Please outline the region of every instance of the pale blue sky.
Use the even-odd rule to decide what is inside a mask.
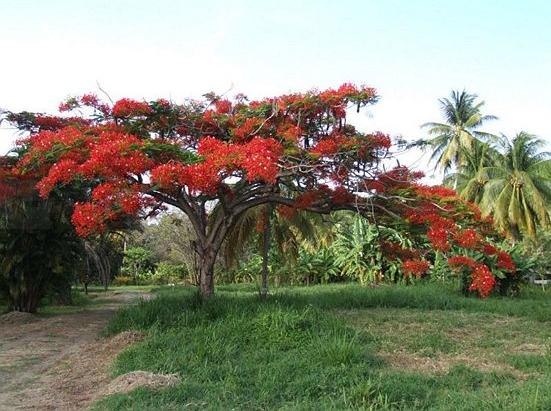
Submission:
[[[240,92],[257,97],[307,89],[335,86],[347,81],[370,84],[378,89],[382,98],[379,104],[355,120],[365,129],[376,129],[411,138],[422,137],[421,123],[440,119],[437,98],[447,95],[451,89],[465,89],[477,93],[487,102],[487,111],[501,118],[488,126],[489,131],[511,134],[524,130],[551,139],[551,2],[542,0],[437,1],[433,0],[298,1],[154,1],[0,0],[0,36],[2,59],[0,67],[0,108],[52,111],[65,96],[97,90],[96,81],[116,99],[125,96],[140,98],[169,97],[176,100],[210,91],[235,93]],[[4,131],[0,136],[0,152],[7,149],[12,133]],[[416,161],[421,168],[427,167],[423,161]]]

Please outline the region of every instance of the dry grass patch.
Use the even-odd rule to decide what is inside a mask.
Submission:
[[[159,389],[177,385],[181,380],[178,374],[156,374],[151,372],[141,371],[135,371],[116,377],[108,386],[103,395],[110,395],[120,393],[126,393],[138,388]]]

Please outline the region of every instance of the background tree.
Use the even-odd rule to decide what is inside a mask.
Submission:
[[[66,199],[53,196],[46,201],[39,199],[34,189],[35,179],[31,177],[23,178],[14,175],[7,166],[14,158],[4,157],[0,162],[0,288],[6,295],[9,310],[35,313],[41,300],[49,292],[59,301],[65,303],[71,303],[71,285],[81,264],[84,251],[83,242],[75,233],[70,221],[71,203]]]
[[[436,166],[446,173],[454,166],[464,164],[465,160],[464,154],[472,149],[476,138],[485,138],[490,135],[477,129],[487,121],[498,118],[492,115],[484,115],[481,111],[485,103],[476,101],[478,96],[465,91],[452,91],[449,98],[443,98],[439,100],[446,123],[433,122],[425,123],[422,127],[428,128],[428,132],[431,137],[427,142],[433,149],[431,160],[436,160]]]
[[[484,188],[484,193],[480,204],[482,209],[493,216],[496,226],[510,235],[515,241],[520,239],[524,233],[533,238],[537,235],[537,226],[548,230],[550,221],[548,208],[551,203],[551,161],[548,153],[540,151],[544,145],[544,141],[522,131],[510,141],[503,135],[501,139],[502,153],[496,153],[495,165],[484,168],[484,172],[490,177]]]
[[[305,242],[312,241],[316,236],[316,230],[321,222],[317,215],[297,211],[288,207],[281,207],[276,211],[271,204],[251,209],[243,213],[229,231],[224,247],[223,255],[227,265],[231,267],[236,265],[240,257],[252,246],[261,252],[262,259],[261,282],[260,296],[265,298],[268,291],[269,263],[270,252],[274,247],[277,254],[285,260],[294,261],[298,258],[299,251]]]
[[[161,262],[175,266],[184,266],[186,272],[193,276],[189,281],[193,284],[198,284],[198,279],[194,277],[197,265],[196,256],[194,249],[195,236],[193,227],[186,215],[178,210],[171,210],[161,214],[155,220],[142,224],[139,230],[133,231],[129,237],[128,241],[131,246],[145,248],[151,251],[153,260],[156,264]]]
[[[495,149],[488,144],[475,139],[470,149],[462,148],[462,153],[463,163],[457,167],[455,172],[447,175],[444,179],[444,184],[451,187],[455,186],[455,190],[459,193],[462,198],[473,203],[480,204],[484,193],[484,189],[489,179],[488,172],[488,167],[492,167],[496,162],[498,154]]]

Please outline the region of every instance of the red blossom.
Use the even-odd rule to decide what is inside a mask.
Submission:
[[[473,249],[480,245],[481,240],[480,235],[473,229],[466,229],[456,233],[454,238],[457,244],[461,247],[471,249]]]
[[[220,99],[222,100],[217,100],[214,104],[217,112],[219,113],[226,114],[230,112],[232,108],[232,103],[229,101],[225,99]]]
[[[135,100],[127,98],[123,98],[115,103],[112,109],[113,116],[121,118],[130,117],[142,116],[150,114],[152,111],[151,107],[146,102],[142,102]]]
[[[76,203],[74,209],[72,217],[72,222],[78,235],[82,237],[87,237],[104,231],[106,227],[106,219],[105,210],[102,206],[90,203]]]
[[[185,175],[187,170],[187,166],[180,163],[171,162],[166,164],[162,164],[152,169],[151,174],[151,181],[157,185],[161,188],[168,189],[174,188],[179,185],[182,185],[184,180],[183,176]]]
[[[473,259],[471,257],[459,255],[448,258],[448,263],[451,268],[456,269],[460,269],[467,268],[474,269],[478,263]]]
[[[77,176],[78,166],[76,162],[72,160],[61,160],[52,166],[49,171],[47,176],[41,179],[37,184],[37,188],[41,197],[46,198],[57,184],[62,183],[68,183]]]
[[[255,118],[247,118],[242,124],[233,129],[233,136],[235,140],[243,142],[248,140],[252,138],[256,132],[260,129],[262,123],[261,123],[259,119]]]
[[[497,254],[497,267],[503,270],[511,272],[515,272],[516,270],[516,266],[511,256],[511,255],[504,251],[498,251]]]
[[[490,256],[491,255],[493,255],[497,254],[498,250],[496,247],[488,243],[485,243],[483,246],[483,253]]]
[[[441,186],[428,186],[420,184],[415,185],[415,191],[419,196],[427,198],[437,197],[442,198],[453,198],[457,196],[457,194],[454,190],[447,187]]]
[[[278,161],[282,153],[282,146],[278,141],[272,138],[266,138],[254,137],[244,148],[244,158],[242,162],[242,168],[246,171],[248,181],[260,180],[269,183],[274,183],[276,179],[279,170]]]
[[[483,298],[487,297],[492,291],[496,282],[495,278],[488,267],[484,264],[477,264],[474,268],[471,274],[471,283],[469,287],[469,291],[476,291]]]
[[[402,266],[402,270],[403,274],[407,277],[413,275],[418,278],[419,278],[428,271],[429,267],[430,267],[428,262],[424,260],[417,260],[411,259],[403,262]]]
[[[445,252],[450,250],[451,246],[448,239],[448,231],[444,228],[431,226],[426,234],[428,238],[434,248],[434,249]]]
[[[414,172],[410,170],[404,166],[398,166],[393,169],[379,174],[378,179],[385,187],[385,192],[389,189],[398,189],[410,187],[412,183],[416,182],[416,181],[425,175],[421,172]]]
[[[370,136],[370,142],[374,149],[389,149],[391,145],[391,140],[389,135],[381,132],[378,132]]]
[[[279,126],[277,130],[277,134],[286,140],[293,142],[297,142],[302,134],[303,133],[302,129],[298,126],[289,123],[285,123],[284,125]]]

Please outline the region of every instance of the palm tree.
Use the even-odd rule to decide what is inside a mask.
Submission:
[[[489,179],[486,168],[494,166],[496,162],[496,157],[500,154],[491,146],[476,139],[474,139],[471,149],[462,148],[461,153],[464,162],[457,168],[456,172],[448,174],[444,178],[444,184],[450,187],[454,187],[463,199],[478,204],[481,202],[484,192],[484,188]]]
[[[484,187],[484,191],[480,204],[482,210],[487,214],[492,213],[496,226],[504,231],[515,241],[520,239],[524,233],[532,238],[536,237],[537,227],[548,228],[551,222],[549,214],[549,210],[551,203],[551,164],[550,153],[540,151],[545,142],[526,132],[520,132],[510,142],[505,136],[501,137],[502,154],[498,153],[495,165],[483,168],[488,180]]]
[[[461,92],[457,91],[452,91],[450,98],[443,98],[439,100],[446,123],[430,122],[421,126],[429,128],[428,133],[432,138],[426,142],[434,149],[431,160],[436,160],[436,167],[442,169],[446,174],[452,166],[464,164],[465,159],[463,153],[467,150],[472,149],[474,142],[477,138],[484,139],[492,135],[476,129],[489,120],[497,119],[497,117],[492,115],[482,115],[481,110],[485,103],[482,101],[476,103],[477,95],[467,93],[465,90]]]
[[[267,296],[268,288],[268,267],[269,253],[273,245],[278,253],[287,259],[294,260],[298,258],[299,251],[304,242],[312,241],[317,238],[316,231],[321,221],[319,216],[304,212],[297,212],[290,217],[283,217],[274,212],[273,205],[268,204],[250,209],[240,215],[228,234],[223,252],[223,257],[228,265],[234,265],[252,241],[256,241],[260,249],[262,257],[262,284],[260,294],[263,299]]]

